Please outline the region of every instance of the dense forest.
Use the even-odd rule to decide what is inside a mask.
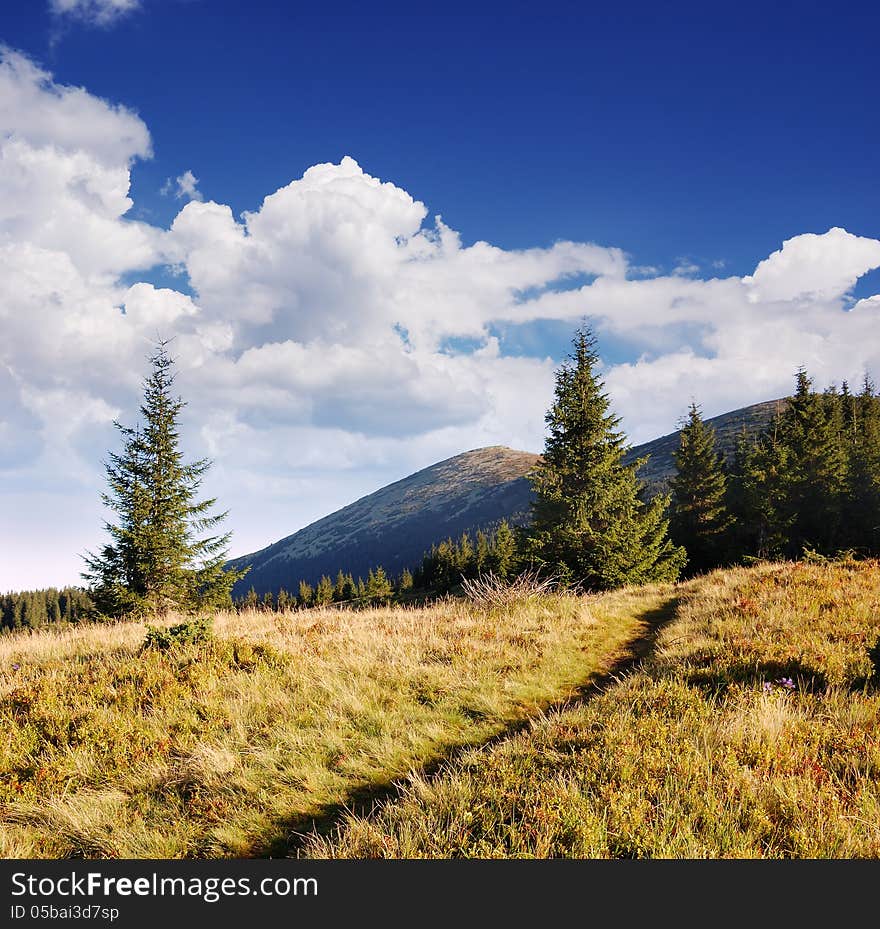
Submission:
[[[52,588],[41,590],[11,592],[0,596],[0,630],[37,629],[49,623],[74,623],[90,618],[94,609],[94,604],[88,593],[83,589],[72,587],[60,589]]]
[[[682,428],[671,502],[671,530],[673,539],[688,550],[690,572],[755,559],[794,559],[813,552],[827,557],[845,553],[861,557],[880,555],[880,399],[870,378],[866,377],[858,394],[853,394],[847,384],[817,393],[805,369],[797,372],[795,392],[767,428],[756,435],[742,434],[731,462],[726,462],[714,449],[714,435],[703,425],[696,407],[692,407],[688,421]]]

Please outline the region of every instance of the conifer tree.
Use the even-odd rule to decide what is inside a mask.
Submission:
[[[248,591],[244,599],[244,608],[254,610],[258,607],[258,596],[253,586],[251,586]]]
[[[299,584],[298,604],[304,608],[311,606],[313,601],[314,591],[311,584],[302,579]]]
[[[333,590],[333,600],[337,602],[342,602],[347,599],[346,594],[346,578],[342,569],[339,568]]]
[[[708,570],[721,564],[725,556],[726,537],[730,524],[726,503],[726,480],[723,454],[717,450],[715,431],[704,423],[698,406],[692,402],[686,423],[680,429],[678,449],[672,454],[677,471],[671,480],[671,502],[670,535],[675,543],[684,547],[687,553],[689,573],[696,573]]]
[[[459,576],[470,576],[473,572],[475,555],[473,546],[467,532],[464,532],[460,538],[459,542],[456,548],[455,567]]]
[[[407,568],[405,568],[401,575],[398,585],[398,592],[406,592],[412,590],[414,582],[412,572]]]
[[[483,530],[477,530],[474,558],[475,564],[475,574],[478,576],[487,570],[490,554],[490,549],[489,540],[486,534]]]
[[[658,496],[645,505],[639,498],[641,485],[635,474],[645,461],[624,464],[624,437],[617,429],[620,420],[609,412],[609,400],[603,392],[604,385],[594,370],[599,360],[590,329],[582,327],[575,334],[572,353],[556,372],[555,400],[545,418],[549,429],[542,459],[531,478],[536,497],[533,503],[533,519],[526,536],[526,554],[531,562],[569,582],[581,583],[589,589],[605,589],[635,583],[676,579],[686,559],[684,551],[668,540],[666,512],[669,496]]]
[[[849,449],[844,506],[843,513],[847,544],[867,555],[880,555],[880,400],[877,396],[872,381],[866,376],[860,393],[854,400],[854,437]]]
[[[796,374],[796,390],[781,418],[781,439],[787,451],[787,468],[784,475],[786,486],[786,516],[789,527],[788,555],[798,557],[806,546],[830,554],[840,542],[840,536],[845,468],[838,403],[835,395],[819,395],[812,390],[812,382],[803,368]]]
[[[227,513],[210,515],[215,499],[197,500],[199,488],[210,463],[207,458],[186,464],[179,446],[178,419],[185,403],[172,395],[174,359],[167,353],[167,342],[160,342],[151,358],[152,372],[144,383],[144,396],[140,411],[144,425],[133,428],[115,424],[122,437],[122,452],[110,453],[106,468],[109,491],[101,496],[105,505],[117,514],[118,522],[104,524],[111,539],[97,554],[86,553],[84,579],[89,582],[98,609],[107,616],[120,617],[137,613],[160,614],[172,609],[188,611],[231,604],[230,589],[247,571],[225,571],[226,552],[231,533],[199,537],[219,524]]]
[[[383,568],[379,566],[374,570],[370,570],[367,581],[365,593],[367,598],[371,603],[380,604],[387,604],[390,600],[393,594],[392,586]]]
[[[317,606],[325,606],[332,603],[334,588],[333,583],[329,577],[324,574],[320,579],[315,589],[314,598],[314,604]]]
[[[745,432],[738,438],[731,477],[728,483],[728,508],[734,519],[733,541],[732,548],[740,558],[747,555],[763,558],[777,558],[782,556],[788,545],[790,529],[785,478],[788,470],[789,452],[781,438],[781,414],[777,414],[773,423],[758,437]]]
[[[506,520],[502,520],[493,537],[488,561],[491,571],[499,577],[506,578],[512,574],[515,569],[517,553],[517,543],[515,535]]]

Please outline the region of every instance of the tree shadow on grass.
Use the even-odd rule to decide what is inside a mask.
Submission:
[[[293,817],[276,824],[278,837],[252,849],[252,857],[295,857],[312,834],[329,835],[345,815],[368,816],[385,803],[393,801],[399,795],[399,783],[410,772],[402,772],[394,778],[379,782],[372,781],[352,788],[343,800],[325,805],[314,815]],[[566,710],[592,699],[612,686],[623,676],[629,673],[650,654],[662,629],[675,617],[681,598],[674,595],[658,607],[644,612],[638,617],[646,627],[642,633],[627,644],[627,654],[601,674],[592,676],[564,699],[545,704],[540,715]],[[457,744],[444,753],[426,761],[416,768],[428,780],[436,778],[470,750],[490,748],[528,729],[537,717],[533,715],[509,723],[488,739]]]

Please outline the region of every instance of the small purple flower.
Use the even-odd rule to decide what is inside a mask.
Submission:
[[[14,664],[11,666],[13,671],[16,671],[20,669],[20,665],[18,664]]]
[[[793,681],[790,677],[784,677],[779,679],[778,683],[783,687],[789,690],[795,689],[795,685]]]
[[[763,687],[763,691],[766,693],[771,691],[773,687],[772,683],[768,681],[769,682],[764,682]]]

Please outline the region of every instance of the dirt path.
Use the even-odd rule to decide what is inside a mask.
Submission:
[[[256,853],[261,857],[297,857],[306,840],[314,833],[325,835],[331,833],[346,813],[365,818],[397,798],[401,776],[390,781],[367,786],[350,792],[344,801],[327,805],[315,816],[297,818],[283,824],[288,839]],[[673,619],[682,597],[680,592],[635,615],[645,626],[644,632],[628,643],[627,653],[602,674],[594,675],[566,698],[546,705],[540,715],[557,712],[577,706],[594,698],[633,670],[653,649],[660,631]],[[539,716],[533,715],[509,724],[492,737],[477,743],[465,743],[421,767],[420,772],[429,781],[440,777],[466,753],[475,749],[489,749],[528,729]]]

